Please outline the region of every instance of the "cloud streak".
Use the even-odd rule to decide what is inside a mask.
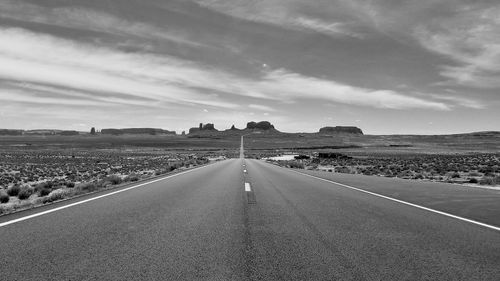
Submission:
[[[144,54],[132,54],[106,48],[100,48],[47,35],[37,34],[20,29],[0,29],[0,77],[6,79],[54,85],[86,91],[121,93],[154,99],[161,102],[184,104],[197,104],[233,108],[240,107],[236,104],[229,103],[215,98],[206,101],[203,95],[177,85],[197,86],[202,85],[210,81],[194,78],[205,76],[208,71],[200,70],[185,63],[181,66],[179,61],[166,57],[161,57]]]
[[[364,34],[357,32],[348,24],[344,22],[334,21],[327,21],[323,19],[311,17],[299,12],[298,8],[302,5],[299,1],[265,0],[241,0],[231,1],[209,0],[198,0],[197,3],[204,7],[238,18],[250,21],[276,25],[287,29],[300,30],[325,34],[334,37],[345,37],[364,38]]]
[[[482,109],[487,108],[485,104],[479,101],[467,98],[455,96],[445,95],[439,95],[433,94],[435,95],[430,95],[437,100],[441,100],[454,105],[454,106],[458,106],[475,109]]]
[[[440,54],[449,58],[456,62],[456,65],[448,65],[442,66],[441,75],[452,80],[457,84],[483,88],[496,88],[500,87],[500,39],[500,21],[498,17],[500,13],[500,6],[496,6],[484,8],[473,8],[464,5],[458,7],[455,16],[448,18],[438,19],[428,24],[421,24],[415,31],[415,36],[422,46],[433,52]]]
[[[260,101],[289,102],[304,99],[315,99],[360,106],[391,109],[401,109],[420,108],[438,110],[450,110],[449,106],[441,102],[409,96],[390,90],[376,90],[347,85],[334,81],[305,76],[282,69],[265,71],[261,78],[251,79],[233,75],[226,72],[171,57],[148,54],[127,53],[112,49],[83,44],[47,35],[35,34],[24,29],[0,29],[0,78],[16,81],[26,81],[34,84],[51,85],[60,89],[51,92],[62,95],[65,89],[76,89],[72,93],[79,92],[83,93],[98,92],[103,94],[110,93],[114,95],[114,99],[100,99],[107,102],[122,102],[131,96],[152,99],[151,105],[172,104],[209,106],[228,109],[236,109],[241,107],[241,102],[235,102],[237,97],[244,97],[248,103],[255,107]],[[220,94],[206,94],[201,88],[222,93]],[[32,87],[23,90],[41,91]],[[120,99],[115,97],[121,94],[125,96]]]
[[[187,128],[199,122],[214,122],[225,127],[236,120],[241,125],[256,118],[267,119],[292,129],[316,131],[321,119],[338,124],[352,124],[361,119],[367,131],[400,132],[402,127],[421,133],[420,119],[433,120],[434,132],[476,130],[478,124],[488,124],[497,117],[498,92],[500,76],[499,6],[490,1],[448,0],[399,1],[395,0],[247,0],[133,1],[66,1],[2,0],[0,4],[0,113],[2,126],[36,127],[97,122],[91,126],[158,126]],[[327,119],[333,110],[336,118]]]
[[[400,109],[423,108],[438,110],[449,110],[449,107],[444,103],[426,100],[414,97],[406,96],[391,90],[376,90],[352,86],[343,84],[333,81],[304,76],[296,73],[287,72],[286,70],[281,69],[267,73],[264,79],[252,85],[248,85],[243,88],[251,87],[259,90],[259,92],[266,93],[268,98],[283,100],[291,99],[295,100],[308,99],[312,99],[323,100],[346,104],[379,108],[392,109]]]
[[[277,110],[273,108],[268,106],[256,104],[249,104],[248,107],[252,109],[255,109],[261,111],[265,111],[272,112]]]
[[[187,61],[169,57],[146,54],[131,54],[112,49],[80,44],[51,36],[37,34],[19,29],[0,29],[0,77],[6,79],[53,85],[86,91],[118,93],[153,99],[159,102],[183,104],[196,104],[227,108],[239,108],[239,104],[227,100],[217,95],[209,95],[197,89],[208,89],[225,93],[229,96],[241,96],[249,98],[280,101],[299,100],[303,98],[311,98],[355,105],[392,109],[425,108],[440,110],[450,109],[444,104],[403,95],[390,90],[375,90],[346,85],[333,81],[309,77],[281,69],[265,72],[261,79],[247,79],[209,68]]]
[[[404,44],[416,44],[433,53],[442,56],[441,63],[438,67],[438,73],[447,80],[435,85],[454,85],[488,89],[500,88],[500,36],[500,22],[499,18],[500,8],[499,4],[492,4],[487,1],[448,0],[436,1],[392,1],[376,0],[372,1],[350,0],[338,0],[342,5],[351,9],[351,14],[356,15],[360,21],[365,23],[380,32]]]
[[[169,29],[166,25],[161,27],[146,23],[126,20],[101,11],[97,11],[83,8],[70,7],[48,8],[26,3],[20,3],[17,1],[4,1],[0,3],[0,17],[33,23],[52,25],[67,28],[106,33],[129,37],[143,38],[161,40],[165,40],[197,47],[206,46],[190,39],[188,35],[178,30]]]

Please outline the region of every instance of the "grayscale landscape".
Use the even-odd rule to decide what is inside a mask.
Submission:
[[[71,0],[0,0],[0,280],[498,280],[500,269],[500,83],[499,4],[494,1],[290,0],[167,0]]]

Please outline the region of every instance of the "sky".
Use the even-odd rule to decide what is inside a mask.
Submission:
[[[149,127],[183,131],[202,123],[214,123],[217,129],[224,130],[233,125],[243,129],[249,121],[270,121],[279,130],[287,132],[316,132],[323,126],[358,126],[367,134],[442,134],[494,130],[500,130],[500,7],[499,1],[430,0],[171,0],[0,0],[0,128],[19,129],[62,129],[88,131],[90,127],[103,128]]]

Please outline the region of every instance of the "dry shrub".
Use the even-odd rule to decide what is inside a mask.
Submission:
[[[34,190],[38,195],[39,197],[43,197],[48,195],[51,191],[52,184],[49,184],[46,182],[38,184],[37,184],[34,189]]]
[[[126,182],[134,182],[139,180],[139,176],[135,174],[132,174],[128,176],[123,180]]]
[[[120,177],[117,175],[111,175],[107,177],[106,177],[104,181],[109,182],[113,185],[116,185],[121,183],[122,181],[121,177]]]
[[[21,188],[20,187],[19,185],[14,185],[9,188],[8,187],[7,194],[10,196],[18,196],[19,193]]]
[[[477,184],[479,181],[475,178],[471,178],[469,181],[469,183]]]
[[[31,188],[24,186],[22,187],[21,187],[19,192],[17,196],[20,200],[24,200],[27,199],[33,194],[34,190]]]
[[[494,185],[495,183],[494,178],[492,177],[484,177],[480,179],[479,182],[482,185]]]
[[[4,190],[0,190],[0,203],[8,203],[10,199],[10,197]]]
[[[69,197],[73,195],[73,192],[70,190],[61,188],[53,191],[44,199],[44,203],[52,202],[63,199]]]
[[[92,192],[98,189],[95,183],[81,183],[76,186],[76,189],[83,192]]]
[[[482,185],[495,185],[500,184],[500,176],[493,176],[491,177],[487,176],[480,179],[479,182]]]

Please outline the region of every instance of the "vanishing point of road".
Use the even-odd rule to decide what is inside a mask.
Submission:
[[[278,167],[261,161],[241,158],[223,161],[152,181],[90,195],[23,212],[0,217],[0,280],[382,280],[500,280],[500,191],[424,182],[329,173],[297,171]]]

